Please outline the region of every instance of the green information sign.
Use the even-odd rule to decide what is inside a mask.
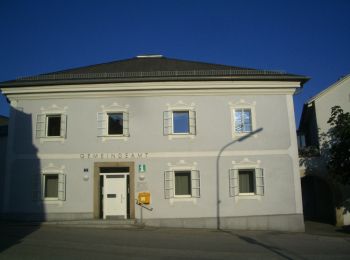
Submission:
[[[139,164],[138,167],[138,172],[141,173],[142,173],[146,172],[146,165],[144,164]]]

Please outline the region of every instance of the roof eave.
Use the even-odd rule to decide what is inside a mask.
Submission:
[[[27,81],[21,80],[2,82],[0,84],[0,88],[11,87],[24,87],[41,86],[54,85],[77,84],[87,84],[110,83],[129,83],[136,82],[134,83],[143,82],[158,82],[181,81],[259,81],[287,81],[300,82],[301,86],[307,82],[310,78],[302,76],[264,76],[259,75],[255,76],[225,76],[215,77],[211,76],[193,77],[163,77],[159,78],[155,77],[125,78],[111,78],[99,79],[78,79],[56,80],[39,80]]]

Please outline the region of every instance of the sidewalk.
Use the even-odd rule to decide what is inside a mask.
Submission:
[[[348,237],[350,240],[350,226],[342,227],[337,227],[329,224],[321,223],[310,221],[305,221],[305,233],[315,235],[325,236],[340,237]]]

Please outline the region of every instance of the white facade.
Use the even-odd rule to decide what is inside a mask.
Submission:
[[[304,231],[293,102],[292,97],[301,82],[291,81],[233,81],[158,82],[116,83],[11,87],[2,87],[2,91],[11,101],[11,109],[4,203],[5,216],[14,218],[67,219],[122,217],[140,219],[140,208],[135,202],[140,192],[149,192],[152,211],[143,210],[144,221],[147,225],[158,226],[276,230]],[[261,128],[260,132],[226,147],[218,158],[220,150],[231,142]],[[113,128],[113,120],[122,120],[122,126]],[[59,128],[51,127],[56,122]],[[188,123],[180,126],[179,121]],[[112,200],[118,200],[118,207]]]

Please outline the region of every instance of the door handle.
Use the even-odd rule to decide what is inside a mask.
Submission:
[[[121,194],[120,198],[121,196],[121,204],[123,201],[123,195]]]

